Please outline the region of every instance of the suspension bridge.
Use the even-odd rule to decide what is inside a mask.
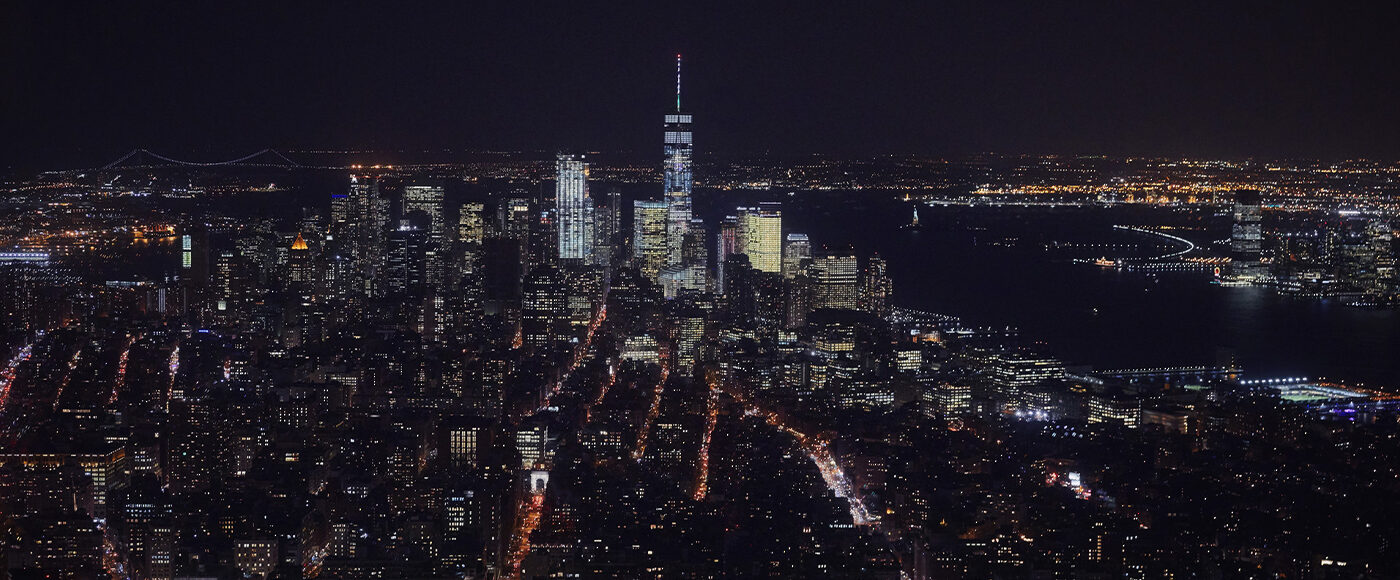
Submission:
[[[301,163],[272,148],[265,148],[247,155],[231,159],[214,161],[194,161],[178,159],[154,152],[145,148],[137,148],[102,166],[98,167],[51,172],[55,173],[66,173],[100,171],[120,169],[172,168],[179,167],[202,168],[229,167],[260,167],[271,168],[337,170],[346,169],[347,166],[310,165]]]
[[[166,164],[178,166],[199,167],[238,166],[271,167],[282,167],[299,168],[304,166],[273,149],[268,148],[234,159],[211,162],[199,162],[180,160],[158,154],[144,148],[138,148],[100,168],[104,171],[118,167],[148,167]]]

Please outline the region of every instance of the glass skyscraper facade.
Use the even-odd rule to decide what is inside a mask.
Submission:
[[[666,202],[646,200],[635,200],[634,205],[634,232],[633,253],[644,276],[654,281],[665,264],[667,247],[666,248],[667,220],[669,207]]]
[[[439,185],[409,185],[404,187],[402,202],[402,212],[406,219],[419,211],[427,217],[427,223],[417,224],[427,228],[431,241],[436,244],[443,244],[446,240],[446,230],[444,199],[444,188]]]
[[[583,157],[578,155],[560,154],[557,159],[556,207],[559,221],[558,234],[559,258],[583,260],[591,258],[592,234],[590,224],[591,214],[587,188],[587,165]]]
[[[761,202],[758,207],[738,207],[738,252],[747,255],[753,268],[763,272],[780,273],[782,269],[782,222],[781,205],[774,202]]]
[[[813,296],[812,305],[814,309],[826,308],[852,310],[858,307],[858,258],[852,254],[837,254],[828,252],[813,258],[811,269],[813,276]]]
[[[665,157],[664,176],[665,198],[668,208],[666,243],[668,264],[680,264],[685,234],[691,221],[692,211],[691,195],[693,182],[692,165],[693,161],[692,124],[692,114],[682,112],[680,105],[680,56],[677,54],[677,95],[675,112],[666,114],[664,118],[664,149]]]
[[[799,233],[787,233],[783,252],[782,271],[784,278],[791,279],[801,272],[804,260],[808,260],[812,257],[810,241],[807,234]]]
[[[1253,282],[1267,274],[1267,268],[1261,262],[1263,233],[1261,195],[1256,191],[1248,190],[1237,192],[1233,207],[1233,219],[1231,238],[1231,261],[1229,271],[1236,282]]]

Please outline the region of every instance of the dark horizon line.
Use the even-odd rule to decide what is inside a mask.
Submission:
[[[842,160],[909,157],[954,161],[985,157],[1004,159],[1027,158],[1045,159],[1168,160],[1246,162],[1301,162],[1324,163],[1367,162],[1400,166],[1400,158],[1344,156],[1328,157],[1300,155],[1227,155],[1217,156],[1195,153],[1024,152],[990,150],[962,152],[900,151],[845,152],[835,151],[780,151],[772,149],[742,151],[697,149],[697,163],[706,165],[706,159],[769,159],[824,158]],[[650,164],[646,157],[656,157],[659,162],[662,155],[652,155],[633,149],[600,149],[545,147],[535,148],[455,148],[451,147],[411,148],[314,147],[262,147],[241,152],[225,153],[226,149],[208,158],[180,159],[194,163],[220,163],[267,150],[285,154],[319,156],[344,155],[379,155],[450,154],[473,155],[532,155],[549,156],[565,151],[575,151],[583,154],[623,158],[625,163]],[[162,155],[208,155],[204,149],[176,148],[165,150],[146,147],[134,147],[112,157],[108,163],[135,151],[143,150]],[[3,165],[10,170],[23,169],[40,173],[103,169],[102,164],[86,167],[20,167],[13,163]],[[437,163],[467,162],[463,161],[438,161]]]

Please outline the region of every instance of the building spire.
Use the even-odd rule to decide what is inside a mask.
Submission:
[[[676,109],[679,113],[681,109],[681,102],[680,98],[681,94],[681,54],[676,54]]]

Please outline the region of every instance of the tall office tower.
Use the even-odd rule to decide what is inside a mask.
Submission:
[[[402,292],[428,284],[430,267],[428,253],[431,246],[428,232],[409,223],[404,223],[389,234],[387,242],[386,281],[388,289],[397,292]]]
[[[609,258],[609,262],[621,259],[620,250],[623,244],[620,238],[622,230],[622,212],[621,208],[622,202],[622,196],[619,188],[613,187],[608,190],[605,219],[610,223],[607,227],[608,241],[613,253]]]
[[[1234,223],[1232,228],[1230,273],[1238,282],[1251,282],[1263,276],[1265,269],[1260,261],[1262,241],[1262,218],[1260,194],[1255,191],[1241,191],[1236,194],[1234,206]]]
[[[747,327],[751,325],[757,309],[756,302],[756,271],[752,268],[748,256],[736,253],[727,257],[721,267],[724,273],[725,285],[724,299],[731,321]]]
[[[825,252],[813,259],[810,270],[812,278],[812,309],[826,308],[855,310],[858,306],[858,260],[854,254]]]
[[[791,329],[805,327],[807,317],[811,310],[812,290],[812,282],[808,272],[804,269],[791,278],[785,280],[786,308],[786,328]]]
[[[864,310],[883,319],[889,315],[892,292],[892,281],[888,275],[886,261],[878,256],[873,256],[868,262],[864,276],[861,299]]]
[[[133,578],[172,578],[173,559],[176,538],[172,498],[169,491],[163,489],[158,478],[143,474],[135,476],[123,492],[122,509],[108,518],[111,529],[125,551],[126,572]]]
[[[207,289],[209,282],[209,238],[207,229],[201,223],[182,227],[185,233],[180,237],[181,251],[181,265],[179,285],[180,307],[181,314],[199,317],[213,307],[213,303],[207,301]]]
[[[593,264],[601,266],[610,266],[618,257],[618,234],[620,230],[620,214],[621,194],[617,188],[611,188],[607,193],[605,203],[593,208],[596,219],[592,222],[595,228],[593,238],[594,249]]]
[[[763,202],[757,207],[739,208],[738,225],[738,252],[748,256],[753,268],[762,272],[781,273],[782,259],[782,231],[781,204],[774,202]]]
[[[252,290],[253,286],[251,267],[248,260],[241,253],[234,251],[224,251],[215,259],[212,277],[217,311],[229,313],[229,321],[239,321],[245,300]]]
[[[692,168],[693,150],[691,127],[692,115],[681,111],[680,90],[680,73],[681,57],[677,54],[676,85],[676,112],[666,114],[664,118],[664,151],[665,157],[664,176],[665,200],[668,206],[667,230],[666,234],[667,264],[680,264],[685,233],[691,221],[692,211],[691,195],[693,180]]]
[[[563,325],[568,321],[567,296],[568,292],[563,276],[559,270],[549,266],[544,266],[535,269],[526,275],[522,289],[522,335],[524,343],[534,346],[546,346],[563,334]]]
[[[313,287],[316,281],[313,259],[308,245],[299,231],[291,246],[288,259],[288,279],[291,284],[302,289],[309,289]]]
[[[771,335],[780,329],[785,327],[787,318],[786,297],[786,282],[779,273],[768,272],[753,272],[754,303],[755,308],[754,317],[754,328],[764,335]]]
[[[514,197],[502,200],[497,207],[497,228],[503,237],[521,240],[527,240],[532,221],[537,221],[532,202],[527,198]]]
[[[445,219],[444,198],[444,188],[439,185],[409,185],[404,188],[401,207],[402,215],[406,218],[420,212],[428,217],[425,225],[430,241],[441,246],[447,241],[447,227]]]
[[[330,217],[330,226],[331,230],[335,230],[338,225],[342,225],[347,223],[353,210],[351,199],[349,195],[344,193],[331,194]]]
[[[381,195],[378,177],[369,175],[352,175],[348,198],[342,207],[346,217],[341,224],[342,231],[332,232],[333,239],[343,246],[353,266],[354,274],[343,278],[341,283],[352,283],[357,286],[352,290],[352,294],[371,295],[378,291],[377,280],[382,273],[384,258],[384,237],[388,220],[387,203]]]
[[[606,261],[601,255],[597,244],[599,235],[598,208],[589,203],[584,209],[583,230],[582,235],[586,249],[587,257],[584,264],[602,266]]]
[[[457,234],[457,241],[465,247],[472,245],[481,245],[487,234],[487,223],[485,205],[479,202],[470,202],[460,205]]]
[[[169,447],[169,460],[167,466],[169,491],[177,495],[189,495],[208,489],[217,477],[225,432],[219,429],[226,417],[215,411],[207,397],[190,393],[188,397],[171,397],[167,407],[173,412],[178,412],[179,421],[172,422],[170,438],[166,443]]]
[[[725,270],[724,266],[729,256],[738,253],[738,233],[739,229],[737,216],[730,216],[724,218],[721,223],[716,242],[716,261],[715,292],[722,295],[726,292]]]
[[[791,279],[799,273],[804,261],[811,258],[811,246],[807,235],[800,233],[791,233],[786,236],[783,252],[782,273],[785,279]]]
[[[1368,293],[1378,296],[1386,296],[1396,293],[1397,271],[1393,230],[1387,221],[1377,220],[1368,223],[1365,232],[1370,257],[1369,272],[1361,279]]]
[[[486,233],[484,204],[477,202],[469,202],[462,205],[459,211],[457,238],[458,253],[460,257],[459,267],[462,278],[471,282],[475,285],[480,282],[481,266],[481,252]]]
[[[587,182],[588,170],[587,164],[582,155],[558,154],[556,164],[557,178],[555,196],[558,231],[558,257],[567,260],[590,260],[592,256],[592,236],[586,235],[591,225],[591,200],[589,199]]]
[[[669,265],[662,269],[659,279],[663,289],[663,294],[668,300],[677,297],[681,292],[702,293],[710,291],[709,256],[707,243],[708,233],[701,219],[693,219],[684,237],[682,248],[681,263]]]
[[[525,266],[527,270],[540,265],[557,263],[559,259],[559,234],[553,209],[539,209],[546,205],[552,205],[552,199],[544,200],[536,206],[537,211],[531,218],[526,247]]]
[[[331,194],[330,218],[325,237],[323,256],[325,263],[323,289],[329,294],[342,297],[352,293],[345,280],[354,274],[353,269],[354,263],[352,259],[351,234],[353,230],[351,223],[354,208],[352,198],[347,194]],[[251,260],[256,261],[254,252],[240,243],[240,252]]]
[[[604,277],[602,268],[594,267],[570,268],[563,271],[563,278],[566,291],[566,317],[569,325],[581,330],[586,329],[592,321],[603,296]]]
[[[672,317],[671,324],[673,339],[676,349],[676,361],[679,369],[689,370],[699,359],[706,331],[707,311],[694,306],[688,306],[679,309]]]
[[[707,268],[709,261],[709,254],[707,244],[708,232],[702,219],[692,219],[682,244],[682,265],[688,266],[697,266],[703,269]]]
[[[461,205],[459,212],[457,239],[459,243],[480,245],[486,236],[486,222],[485,205],[479,202],[469,202]]]
[[[684,237],[681,262],[664,267],[659,277],[663,288],[663,295],[668,299],[675,298],[681,292],[709,292],[707,233],[702,220],[693,219]]]
[[[182,227],[183,232],[180,238],[180,244],[181,278],[186,280],[192,286],[201,288],[208,282],[208,231],[204,226],[196,224]]]
[[[633,257],[644,276],[655,282],[661,270],[666,264],[668,257],[667,239],[668,205],[665,201],[636,200],[634,204],[634,228]]]

